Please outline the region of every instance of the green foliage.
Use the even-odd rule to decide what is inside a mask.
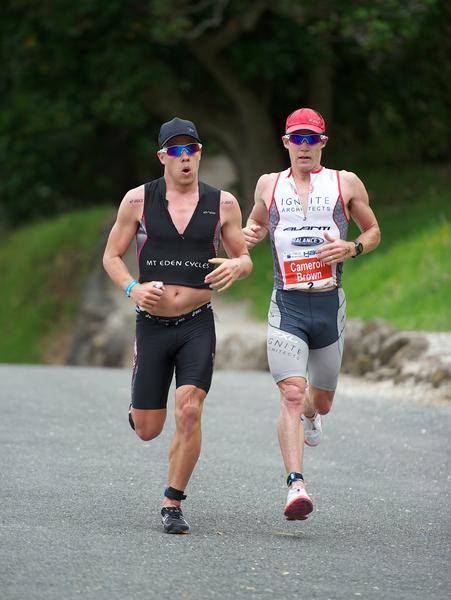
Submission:
[[[373,253],[345,263],[344,268],[343,283],[347,298],[347,311],[349,319],[358,317],[368,320],[381,317],[401,329],[451,331],[451,312],[449,308],[449,298],[451,294],[451,169],[411,169],[402,171],[385,169],[360,174],[367,185],[382,232],[382,243]],[[249,278],[237,283],[227,295],[236,299],[250,299],[254,314],[262,319],[266,318],[273,278],[271,249],[268,243],[262,243],[251,252],[255,270]],[[359,234],[353,223],[347,239],[352,239]]]
[[[51,348],[51,343],[55,336],[61,336],[73,327],[73,323],[89,273],[93,266],[92,261],[96,253],[106,222],[112,215],[111,208],[95,208],[82,212],[71,212],[54,220],[25,226],[15,231],[0,243],[0,269],[3,275],[0,297],[1,310],[0,317],[0,362],[43,362]]]
[[[330,130],[340,141],[340,156],[351,150],[368,162],[383,164],[414,160],[447,160],[450,156],[451,104],[444,99],[451,97],[451,36],[449,30],[449,3],[445,0],[376,0],[351,0],[344,4],[336,0],[320,0],[316,2],[222,0],[201,2],[152,0],[142,3],[95,0],[41,0],[5,0],[0,23],[2,69],[0,119],[1,219],[13,224],[44,215],[119,199],[128,189],[160,173],[158,162],[152,160],[159,123],[177,114],[198,120],[198,127],[229,152],[238,165],[242,153],[246,171],[266,155],[274,157],[262,125],[266,120],[276,148],[285,116],[296,107],[311,103],[325,111]],[[259,127],[252,127],[248,120],[260,109]],[[263,141],[249,145],[249,136]]]

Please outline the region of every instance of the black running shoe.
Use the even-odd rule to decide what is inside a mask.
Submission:
[[[163,507],[161,510],[162,521],[164,528],[164,532],[172,534],[179,534],[188,533],[190,528],[188,524],[183,515],[182,510],[178,507]]]
[[[132,410],[132,405],[130,402],[128,413],[128,418],[130,426],[134,431],[135,429],[135,427],[134,422],[132,417],[131,408]]]

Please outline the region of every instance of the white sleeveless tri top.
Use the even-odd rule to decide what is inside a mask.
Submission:
[[[287,290],[294,289],[329,288],[335,286],[341,287],[342,263],[327,265],[316,257],[317,248],[327,242],[323,233],[328,232],[331,236],[346,239],[349,222],[341,192],[339,171],[321,167],[318,171],[311,172],[307,215],[304,214],[300,198],[296,188],[291,169],[278,173],[269,210],[269,230],[274,262],[275,288]]]

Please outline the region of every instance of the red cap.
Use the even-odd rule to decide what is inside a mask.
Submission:
[[[302,129],[310,130],[319,133],[325,133],[325,122],[322,116],[311,108],[300,108],[292,113],[287,117],[285,130],[287,134]]]

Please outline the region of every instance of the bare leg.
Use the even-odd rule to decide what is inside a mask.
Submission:
[[[278,428],[279,441],[287,473],[302,473],[303,466],[304,434],[300,418],[304,408],[305,390],[305,379],[293,377],[278,383],[281,394],[281,403]],[[289,483],[287,501],[284,511],[285,517],[290,520],[305,519],[313,509],[313,503],[306,492],[303,480],[299,478]]]
[[[335,393],[334,391],[323,390],[312,385],[309,385],[304,415],[308,417],[314,416],[317,411],[322,415],[326,415],[331,409]]]
[[[304,446],[303,429],[300,419],[304,406],[305,379],[298,377],[292,377],[277,383],[281,393],[280,404],[280,411],[278,423],[278,437],[286,472],[302,472]]]
[[[158,436],[162,430],[166,419],[167,409],[150,409],[148,410],[131,408],[131,411],[136,433],[142,440],[148,441]]]
[[[304,439],[305,444],[313,447],[318,445],[321,441],[322,435],[321,415],[327,414],[331,407],[334,395],[334,392],[320,389],[310,385],[306,391],[306,398],[302,420]]]
[[[175,410],[176,430],[169,451],[169,469],[168,478],[169,486],[179,490],[185,490],[200,454],[201,448],[201,421],[203,402],[206,395],[205,391],[192,385],[183,385],[176,390],[176,405]],[[163,501],[163,506],[180,506],[180,501],[169,499],[165,497]]]

